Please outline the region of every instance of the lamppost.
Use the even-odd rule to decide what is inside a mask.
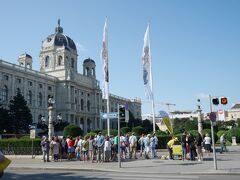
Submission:
[[[203,132],[202,117],[202,112],[201,114],[202,111],[200,103],[200,99],[198,99],[197,102],[198,102],[197,106],[198,120],[198,132],[202,135],[203,135],[202,132]]]
[[[53,125],[53,111],[54,107],[53,107],[55,103],[55,99],[54,101],[53,97],[49,97],[48,102],[48,114],[49,118],[48,125],[48,131],[49,141],[53,136],[54,132]]]

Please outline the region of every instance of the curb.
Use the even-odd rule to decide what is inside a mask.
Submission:
[[[231,172],[231,170],[219,170],[207,172],[162,172],[164,173],[158,172],[148,172],[130,171],[126,171],[125,172],[126,168],[116,169],[105,169],[93,168],[89,168],[81,169],[75,168],[57,167],[59,168],[53,167],[9,167],[6,169],[13,170],[46,170],[63,171],[61,170],[68,171],[86,171],[93,172],[91,171],[100,172],[124,172],[133,174],[137,174],[141,173],[144,174],[167,175],[171,174],[172,175],[240,175],[240,172]]]

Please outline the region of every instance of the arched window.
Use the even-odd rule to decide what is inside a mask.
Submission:
[[[8,88],[5,84],[3,87],[2,94],[2,100],[3,102],[8,100]]]
[[[58,56],[58,65],[61,66],[62,64],[62,56]]]
[[[90,111],[90,101],[88,99],[87,104],[87,111]]]
[[[29,89],[27,96],[27,100],[28,104],[30,104],[31,106],[32,102],[32,93]]]
[[[84,119],[82,117],[80,120],[80,126],[83,131],[84,131]]]
[[[16,94],[21,94],[21,92],[20,88],[17,88],[16,90]]]
[[[74,68],[74,60],[75,59],[71,58],[71,67]]]
[[[91,129],[91,124],[92,124],[90,119],[87,119],[87,131],[88,133]]]
[[[42,105],[43,97],[41,91],[38,95],[38,106],[41,107],[42,107]]]
[[[84,110],[84,101],[85,100],[81,99],[81,110]]]
[[[46,56],[45,61],[45,67],[48,67],[49,65],[49,56]]]
[[[77,98],[75,98],[75,110],[77,110],[77,107],[78,103]]]
[[[104,114],[105,110],[105,107],[103,105],[102,107],[102,111]]]

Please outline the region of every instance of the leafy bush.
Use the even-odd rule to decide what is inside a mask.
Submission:
[[[170,139],[171,141],[172,136],[170,135],[159,135],[161,136],[157,136],[158,140],[158,148],[163,149],[167,148],[167,143]]]
[[[144,133],[144,128],[141,126],[137,126],[133,128],[132,131],[133,133],[134,131],[135,135],[139,136]]]
[[[198,124],[197,120],[188,120],[190,121],[186,121],[184,125],[185,126],[185,130],[188,131],[193,130],[197,130],[198,126]]]
[[[64,136],[68,136],[69,135],[73,137],[76,137],[83,134],[83,133],[82,129],[78,126],[73,124],[71,124],[67,125],[64,129]]]
[[[32,139],[3,139],[1,140],[0,141],[0,146],[1,148],[8,147],[32,147]],[[33,139],[33,143],[34,147],[40,147],[40,145],[41,139]]]
[[[130,128],[128,127],[122,127],[121,129],[121,133],[125,134],[131,132]]]
[[[226,135],[226,137],[228,141],[232,142],[232,137],[236,137],[237,144],[238,143],[240,143],[240,128],[233,128],[229,130],[228,130],[225,135]]]
[[[157,136],[166,135],[169,133],[159,130],[158,129],[155,133]]]
[[[203,132],[203,136],[205,136],[206,134],[210,135],[208,136],[212,138],[211,131],[211,129],[204,129]],[[214,130],[214,136],[215,144],[218,140],[218,137],[216,132]]]
[[[118,134],[118,130],[114,129],[110,129],[110,135],[116,136]],[[108,133],[107,129],[106,129],[102,131],[102,135],[107,136],[108,134]]]
[[[88,138],[87,139],[91,136],[93,137],[97,134],[92,132],[91,132],[86,134],[85,134],[84,138]]]
[[[189,131],[187,132],[191,134],[195,137],[193,138],[196,138],[198,134],[198,130],[190,130],[192,131]]]
[[[94,133],[97,134],[102,131],[100,130],[102,129],[94,129],[96,130],[91,130],[90,133]]]
[[[224,130],[219,130],[217,133],[218,138],[219,138],[228,131]]]

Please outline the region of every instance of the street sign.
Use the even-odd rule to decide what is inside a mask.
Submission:
[[[114,119],[118,118],[118,113],[116,112],[112,112],[108,113],[101,113],[100,115],[102,119]]]
[[[210,116],[210,120],[213,122],[217,121],[216,120],[216,113],[215,112],[211,112],[209,118]]]
[[[30,139],[35,139],[36,135],[36,130],[35,129],[31,129],[30,132]]]

